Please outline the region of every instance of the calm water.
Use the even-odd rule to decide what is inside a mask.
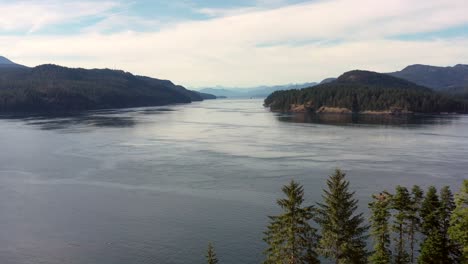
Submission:
[[[274,114],[264,109],[260,100],[218,100],[179,106],[96,112],[69,117],[2,118],[0,125],[0,263],[5,264],[56,264],[203,263],[207,241],[213,241],[222,264],[259,263],[262,259],[262,233],[268,221],[267,216],[278,212],[274,202],[280,195],[280,187],[293,178],[303,182],[309,203],[319,200],[327,175],[336,167],[342,167],[347,173],[364,211],[371,193],[398,185],[451,185],[456,191],[463,178],[467,178],[468,116],[406,120],[371,118],[323,118]]]

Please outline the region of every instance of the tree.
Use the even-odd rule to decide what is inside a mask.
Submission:
[[[304,200],[304,194],[303,187],[294,181],[292,181],[281,189],[286,196],[286,199],[278,199],[277,204],[285,211],[281,215],[269,217],[271,221],[265,234],[264,241],[269,245],[265,252],[266,258],[265,263],[273,264],[285,263],[290,264],[313,263],[319,263],[315,249],[317,245],[318,238],[316,229],[312,227],[309,223],[313,216],[313,206],[301,207]]]
[[[421,208],[420,213],[422,220],[422,226],[421,230],[425,237],[421,246],[421,252],[418,259],[418,263],[422,264],[431,263],[438,263],[443,264],[443,255],[442,251],[443,243],[441,234],[440,229],[441,225],[440,220],[440,210],[441,204],[435,187],[431,186],[428,190],[422,204]]]
[[[206,253],[207,264],[218,264],[218,260],[213,246],[212,243],[209,243],[208,246],[207,255]]]
[[[416,237],[417,232],[420,230],[421,220],[419,214],[424,194],[423,190],[418,186],[414,185],[411,192],[411,201],[410,208],[408,216],[409,220],[409,228],[408,233],[410,245],[410,262],[414,264],[414,257]]]
[[[391,263],[391,259],[392,257],[390,247],[390,231],[389,220],[391,216],[390,210],[392,197],[388,192],[384,192],[377,195],[373,195],[373,202],[369,204],[371,211],[371,215],[370,219],[371,223],[371,235],[373,238],[375,243],[374,247],[374,251],[370,258],[371,263],[378,264],[386,264]]]
[[[398,186],[396,188],[396,192],[392,200],[392,207],[396,212],[394,219],[393,230],[397,232],[397,236],[395,239],[396,244],[395,247],[395,263],[398,264],[409,263],[410,257],[406,250],[405,239],[405,234],[407,233],[409,222],[408,224],[411,200],[410,195],[406,187]]]
[[[459,263],[461,256],[461,249],[459,245],[450,239],[448,232],[450,225],[450,221],[452,213],[456,206],[454,200],[453,195],[449,187],[446,186],[441,189],[440,194],[441,207],[440,208],[441,233],[443,245],[442,250],[445,263]]]
[[[355,193],[349,191],[349,182],[345,180],[345,173],[338,169],[333,173],[327,181],[328,190],[324,190],[323,203],[318,203],[318,207],[317,211],[318,215],[317,220],[322,229],[321,238],[319,242],[319,250],[324,256],[335,260],[335,263],[367,263],[368,252],[366,250],[366,241],[368,237],[366,233],[369,227],[363,224],[364,220],[362,213],[356,215],[358,200],[353,198]]]
[[[456,206],[451,217],[450,222],[450,226],[448,230],[449,235],[451,239],[461,245],[462,249],[462,256],[461,263],[468,263],[468,180],[464,180],[463,185],[459,193],[455,194],[455,202]]]

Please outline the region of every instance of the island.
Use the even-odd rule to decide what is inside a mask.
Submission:
[[[274,92],[265,99],[264,105],[273,111],[292,112],[334,113],[347,114],[356,113],[365,114],[401,114],[424,113],[465,113],[468,106],[466,102],[447,95],[442,94],[420,85],[386,74],[368,71],[355,70],[344,73],[336,79],[308,88]]]

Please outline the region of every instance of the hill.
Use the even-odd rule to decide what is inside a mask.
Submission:
[[[400,71],[389,73],[389,75],[404,79],[429,88],[436,90],[461,89],[468,86],[468,65],[459,64],[452,67],[441,67],[417,64],[408,66]]]
[[[237,88],[231,87],[233,88],[224,87],[204,88],[200,90],[200,92],[212,94],[218,97],[239,98],[249,98],[253,97],[258,98],[264,98],[275,91],[281,90],[298,89],[314,86],[318,83],[313,83],[292,84],[272,86],[261,86],[246,88]]]
[[[408,81],[385,74],[373,72],[356,70],[345,73],[335,80],[327,83],[321,84],[311,88],[275,92],[265,99],[265,105],[274,111],[290,111],[301,112],[308,111],[320,113],[326,112],[341,113],[395,114],[400,113],[431,113],[454,112],[461,112],[465,111],[465,105],[461,102],[433,91],[428,88],[418,85]]]
[[[331,77],[329,78],[327,78],[321,81],[319,84],[323,84],[332,82],[336,80],[338,78]]]
[[[120,108],[165,105],[179,103],[187,103],[204,100],[198,92],[188,90],[169,81],[134,75],[124,71],[105,69],[95,69],[89,70],[80,68],[76,69],[68,68],[55,65],[43,65],[32,68],[21,67],[0,69],[0,112],[63,112],[110,108]]]
[[[10,68],[26,68],[28,67],[18,64],[17,64],[2,56],[0,56],[0,67],[1,69]]]

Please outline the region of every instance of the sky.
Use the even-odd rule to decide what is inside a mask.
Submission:
[[[221,86],[243,87],[320,81],[328,77],[335,77],[346,71],[357,69],[387,72],[399,70],[410,64],[425,64],[443,66],[468,63],[468,0],[462,0],[268,0],[133,0],[128,1],[118,0],[0,0],[0,54],[18,63],[30,66],[51,63],[71,67],[120,69],[141,75],[170,80],[190,88]]]

